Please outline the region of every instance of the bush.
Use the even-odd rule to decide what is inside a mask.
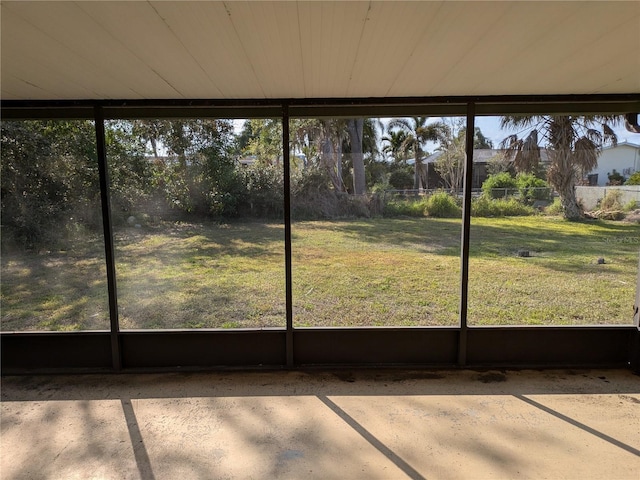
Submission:
[[[516,176],[516,182],[521,201],[529,205],[533,204],[537,200],[548,201],[551,197],[551,190],[546,182],[532,174],[525,173],[521,173]]]
[[[640,171],[633,173],[625,183],[625,185],[640,185]]]
[[[389,185],[395,189],[398,190],[412,189],[414,182],[414,176],[410,171],[398,169],[390,173],[388,181]]]
[[[292,218],[296,220],[331,219],[350,217],[369,217],[380,213],[381,209],[380,202],[381,197],[377,194],[369,195],[352,195],[342,192],[335,191],[331,184],[329,176],[326,170],[315,167],[301,171],[292,177],[291,188],[292,195],[291,208]]]
[[[523,204],[514,198],[502,199],[494,199],[487,195],[483,195],[477,198],[472,201],[472,215],[479,217],[523,216],[536,215],[536,210],[529,206]]]
[[[431,217],[446,218],[461,218],[462,210],[458,204],[457,199],[445,192],[438,192],[428,197],[424,210],[425,214]]]
[[[559,198],[555,198],[552,204],[551,204],[544,209],[544,213],[548,215],[561,215],[563,212],[562,206]]]
[[[396,217],[401,216],[420,217],[424,216],[426,210],[427,202],[426,198],[415,199],[417,198],[405,198],[391,197],[384,205],[383,213],[385,217]]]
[[[622,194],[619,190],[610,190],[605,193],[604,198],[600,201],[599,206],[600,210],[611,211],[617,211],[622,210],[622,206],[620,202]]]
[[[489,196],[492,198],[502,198],[514,194],[517,190],[518,186],[515,178],[514,178],[507,172],[503,172],[488,176],[482,185],[482,189],[485,195]]]
[[[265,216],[269,217],[282,216],[283,212],[284,199],[283,190],[284,190],[282,169],[274,166],[253,165],[247,168],[243,168],[243,177],[246,189],[246,206],[249,210],[251,215],[260,217]]]
[[[625,183],[625,177],[619,173],[616,169],[612,169],[614,170],[606,176],[608,176],[608,185],[614,186],[619,185],[621,185]]]

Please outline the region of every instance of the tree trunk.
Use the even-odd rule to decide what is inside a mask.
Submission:
[[[350,140],[352,158],[354,191],[355,194],[362,194],[366,193],[366,183],[363,148],[363,136],[364,118],[359,118],[357,119],[348,119],[347,124]]]
[[[323,165],[326,168],[335,190],[339,192],[343,191],[342,178],[337,175],[335,167],[341,160],[341,152],[338,152],[336,148],[336,144],[339,144],[339,140],[334,141],[331,134],[331,121],[326,119],[325,123],[321,147],[321,157]]]
[[[422,189],[422,171],[421,173],[422,160],[421,155],[422,153],[419,142],[414,140],[415,163],[414,166],[414,190],[418,191]]]
[[[577,201],[575,193],[575,185],[571,181],[572,184],[567,186],[561,190],[557,190],[559,195],[564,217],[569,220],[578,220],[583,218],[583,213]]]
[[[420,163],[418,158],[416,156],[414,166],[414,190],[420,190],[422,185],[421,184],[421,175],[420,171],[421,163]]]
[[[557,192],[560,198],[564,218],[571,220],[577,220],[583,218],[583,213],[581,208],[577,201],[575,191],[576,177],[571,158],[572,153],[567,149],[557,150],[552,152],[552,163],[548,170],[548,179],[549,183]]]
[[[343,181],[342,172],[342,159],[343,155],[342,150],[342,142],[337,138],[335,146],[335,168],[334,172],[336,179],[337,190],[340,192],[345,192],[346,188]]]

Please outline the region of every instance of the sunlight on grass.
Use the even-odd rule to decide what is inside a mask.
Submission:
[[[607,222],[571,222],[554,218],[526,217],[528,218],[472,219],[469,290],[469,323],[479,325],[501,324],[518,325],[574,325],[597,324],[630,324],[632,320],[632,307],[634,303],[640,238],[640,226],[636,224]],[[529,257],[518,257],[520,250],[529,252]],[[598,263],[598,259],[603,259],[604,263]]]
[[[293,225],[293,260],[294,326],[371,326],[454,325],[458,323],[459,261],[460,222],[455,220],[417,219],[378,219],[367,221],[299,222]]]
[[[296,222],[292,229],[294,325],[298,327],[319,326],[383,326],[458,325],[460,284],[460,220],[428,218],[387,219]],[[556,218],[538,216],[511,218],[472,218],[471,236],[469,298],[469,320],[472,325],[548,325],[629,324],[635,295],[640,241],[640,225],[621,222],[569,222]],[[244,328],[285,327],[284,228],[282,224],[240,223],[214,224],[165,223],[138,229],[126,227],[116,233],[116,258],[121,328]],[[2,256],[2,330],[69,330],[109,328],[104,257],[100,244],[92,240],[74,252],[11,252]],[[517,256],[520,250],[528,250],[530,257]]]
[[[109,328],[107,308],[106,270],[104,262],[104,250],[100,251],[100,244],[90,237],[76,252],[65,251],[49,252],[11,252],[2,254],[2,282],[1,289],[2,319],[1,326],[3,331],[22,330],[92,330]]]
[[[202,224],[182,224],[180,230],[173,229],[170,224],[164,224],[158,232],[133,230],[120,233],[116,251],[119,294],[120,322],[123,329],[156,328],[225,328],[248,327],[285,327],[284,290],[284,227],[252,223],[232,225]]]

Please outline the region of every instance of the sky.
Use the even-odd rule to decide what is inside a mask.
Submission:
[[[505,131],[500,129],[500,117],[496,116],[488,117],[480,116],[475,119],[476,127],[480,127],[483,134],[492,140],[495,146],[498,146],[505,136],[516,132]],[[626,141],[635,144],[640,145],[640,134],[630,132],[622,125],[613,128],[618,138],[619,143]]]
[[[505,131],[500,128],[500,116],[477,116],[475,120],[476,127],[480,128],[485,137],[491,139],[496,149],[500,143],[507,135],[519,132],[511,131]],[[622,125],[613,128],[618,138],[618,143],[625,142],[640,145],[640,134],[630,132]],[[241,120],[234,120],[234,126],[236,133],[240,132],[245,121],[244,119]],[[435,149],[435,145],[426,145],[429,151]],[[385,125],[390,119],[381,119]],[[433,117],[433,121],[441,120],[437,117]]]

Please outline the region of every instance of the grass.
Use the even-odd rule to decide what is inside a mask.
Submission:
[[[294,326],[381,326],[458,325],[460,278],[460,220],[431,218],[384,219],[298,222],[292,226]],[[620,222],[567,222],[555,217],[472,218],[469,287],[469,323],[476,325],[499,324],[539,325],[630,324],[635,293],[640,243],[640,225]],[[116,258],[121,328],[238,328],[285,327],[284,226],[252,222],[228,224],[165,223],[140,229],[126,227],[116,232]],[[82,240],[66,251],[44,252],[5,252],[2,257],[2,330],[72,330],[109,328],[102,242],[95,238]],[[517,256],[522,249],[531,252],[529,257]]]

